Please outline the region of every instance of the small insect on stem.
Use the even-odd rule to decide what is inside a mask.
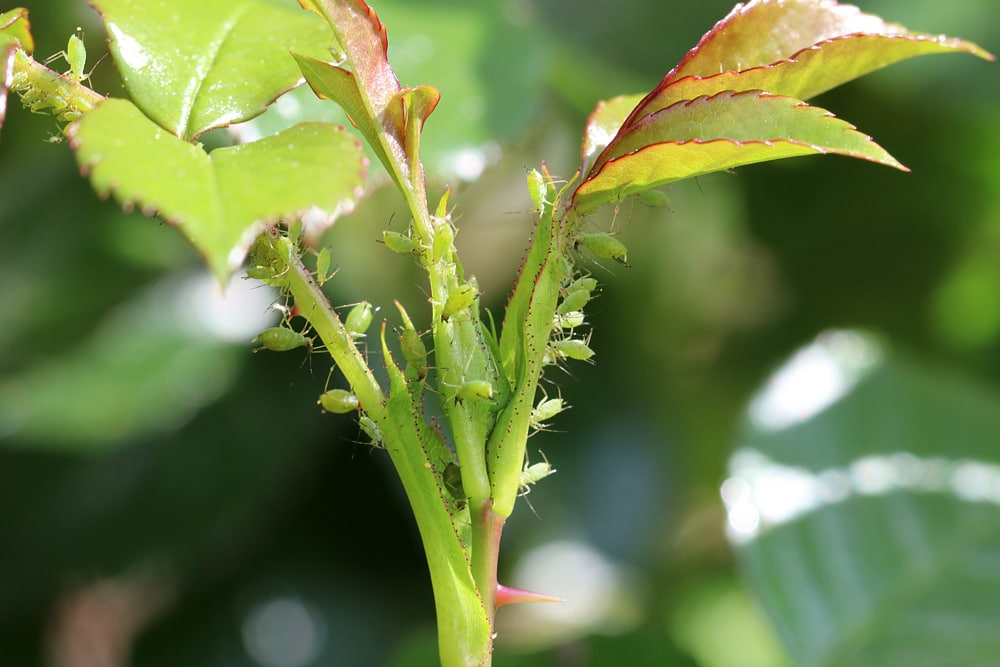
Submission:
[[[471,306],[477,297],[476,289],[472,284],[464,283],[449,292],[448,296],[442,309],[441,316],[442,320],[447,321],[456,314],[465,310]]]
[[[371,446],[378,447],[382,446],[382,435],[375,421],[367,415],[363,414],[359,418],[358,422],[359,428],[369,437]]]
[[[530,502],[526,497],[531,491],[531,486],[552,474],[556,471],[547,460],[543,452],[539,451],[544,461],[529,465],[527,457],[519,479],[520,487],[519,497],[524,497],[533,513],[537,514]]]
[[[457,510],[463,510],[467,505],[467,496],[465,492],[461,477],[461,468],[456,462],[448,462],[442,473],[442,482],[445,489],[450,496]]]
[[[590,360],[595,354],[586,341],[577,339],[554,340],[551,349],[556,360],[561,360],[570,359],[584,361]]]
[[[317,283],[321,288],[337,271],[330,272],[331,259],[329,247],[325,247],[317,254],[316,265],[316,269],[315,274]]]
[[[456,403],[471,402],[476,402],[493,399],[493,385],[489,382],[485,380],[473,380],[465,383],[458,387],[454,399]]]
[[[383,243],[392,251],[399,254],[408,254],[415,253],[417,247],[415,241],[409,236],[396,232],[385,230],[383,233]]]
[[[549,399],[547,398],[540,401],[538,405],[531,410],[530,417],[530,423],[531,427],[539,430],[545,429],[547,420],[551,419],[563,411],[566,407],[562,398],[558,397]]]
[[[317,403],[320,404],[325,412],[337,414],[346,414],[359,409],[360,405],[357,396],[347,390],[341,389],[333,389],[327,391],[320,395]]]
[[[665,208],[669,206],[669,198],[662,190],[656,189],[639,190],[636,194],[641,203],[650,207],[661,208]]]
[[[314,337],[307,336],[302,332],[297,332],[289,328],[278,326],[280,327],[271,327],[262,331],[257,337],[253,339],[252,343],[258,343],[259,347],[253,349],[253,351],[268,350],[281,352],[288,351],[303,347],[309,352],[313,351]]]
[[[592,234],[578,234],[574,241],[574,246],[578,248],[582,246],[598,257],[605,259],[610,259],[618,262],[625,266],[629,266],[627,259],[627,246],[613,235],[606,233],[596,233]]]
[[[360,338],[365,336],[365,333],[373,321],[374,310],[371,304],[366,301],[362,301],[354,306],[348,314],[344,324],[346,329],[353,338]]]

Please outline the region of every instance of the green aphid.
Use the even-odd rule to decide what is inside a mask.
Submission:
[[[358,422],[359,427],[368,437],[372,446],[379,447],[382,445],[382,435],[375,421],[367,415],[360,415]]]
[[[463,401],[475,402],[493,399],[493,385],[489,382],[485,380],[475,380],[464,383],[457,389],[455,397],[457,402],[465,402]]]
[[[455,235],[454,231],[450,223],[445,220],[435,228],[431,255],[432,262],[436,263],[447,257],[453,246]]]
[[[585,341],[577,339],[566,339],[552,342],[552,346],[559,358],[585,361],[590,359],[594,356],[595,352],[589,347]]]
[[[530,493],[530,487],[534,484],[556,472],[542,453],[543,461],[530,465],[525,460],[525,465],[520,475],[520,480],[521,495],[524,496]]]
[[[383,243],[391,250],[399,254],[411,254],[415,252],[416,248],[416,243],[410,236],[387,230],[383,232]]]
[[[316,269],[315,273],[317,283],[321,288],[336,272],[330,273],[331,257],[329,247],[325,247],[317,254],[316,265]]]
[[[77,34],[73,34],[69,38],[65,55],[66,60],[69,65],[70,69],[66,74],[78,82],[85,80],[87,77],[84,72],[87,57],[86,48],[83,41]]]
[[[557,309],[557,313],[564,314],[573,311],[580,311],[584,308],[591,298],[591,293],[583,289],[579,289],[574,291],[568,292],[560,303]]]
[[[420,335],[413,328],[405,328],[400,335],[400,342],[403,355],[407,362],[406,374],[409,380],[422,381],[426,376],[428,371],[427,356],[427,350]]]
[[[313,349],[314,338],[288,328],[279,326],[263,330],[252,342],[261,345],[252,351],[256,352],[264,349],[274,351],[288,351],[304,347],[311,353]]]
[[[581,326],[585,323],[585,316],[583,311],[571,311],[564,313],[558,313],[554,316],[553,323],[553,328],[558,329],[572,329]]]
[[[451,290],[442,309],[441,318],[446,321],[454,315],[466,309],[473,304],[477,295],[475,287],[467,282]]]
[[[540,429],[544,428],[545,422],[557,415],[565,409],[564,403],[562,398],[557,397],[550,399],[542,399],[537,406],[532,409],[530,416],[530,424],[533,428]]]
[[[581,276],[565,287],[565,292],[568,294],[579,291],[583,291],[590,294],[597,288],[598,282],[596,279],[589,276]]]
[[[366,301],[362,301],[353,307],[349,313],[345,321],[345,327],[349,333],[354,338],[358,338],[363,337],[372,323],[374,311],[371,304]]]
[[[628,267],[627,254],[627,247],[621,241],[611,234],[605,233],[595,233],[593,234],[579,234],[575,239],[574,243],[576,247],[582,246],[600,258],[614,260]]]
[[[320,395],[318,402],[322,407],[324,411],[337,414],[346,414],[354,411],[358,409],[360,404],[357,396],[347,390],[341,389],[333,389],[327,391]]]
[[[544,177],[539,171],[533,169],[527,173],[528,188],[535,211],[542,212],[546,203],[547,187]]]
[[[455,508],[459,510],[464,509],[467,504],[467,498],[462,481],[461,474],[461,468],[457,463],[449,462],[445,467],[442,473],[442,482],[446,490],[453,500]]]
[[[659,208],[665,208],[670,205],[669,198],[662,190],[654,189],[642,190],[636,193],[641,203],[647,206]]]

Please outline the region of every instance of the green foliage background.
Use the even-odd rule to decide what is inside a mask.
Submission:
[[[97,199],[78,175],[69,149],[42,139],[58,132],[50,118],[29,115],[12,99],[0,148],[0,494],[0,646],[9,664],[41,664],[52,647],[53,611],[83,584],[111,576],[133,582],[146,600],[168,599],[135,645],[134,665],[249,664],[246,624],[267,600],[300,600],[322,634],[312,664],[433,664],[432,597],[411,516],[385,456],[362,445],[356,425],[313,408],[327,367],[289,355],[248,354],[253,331],[225,341],[185,318],[200,306],[175,298],[202,274],[198,260],[173,230]],[[652,209],[627,201],[609,214],[631,248],[632,269],[594,267],[605,288],[591,310],[597,365],[577,365],[552,388],[575,407],[529,443],[559,469],[530,495],[537,517],[523,506],[509,522],[501,567],[509,579],[532,548],[558,539],[587,544],[629,573],[617,614],[596,624],[569,626],[522,647],[514,614],[498,642],[499,665],[779,665],[784,658],[737,579],[717,490],[748,399],[776,364],[828,327],[870,329],[896,349],[996,389],[1000,374],[1000,82],[988,64],[964,56],[910,61],[825,95],[817,103],[850,120],[914,170],[909,174],[833,157],[765,164],[672,187],[670,209]],[[479,3],[399,0],[374,4],[389,30],[390,55],[403,83],[440,86],[443,102],[425,130],[430,162],[457,184],[455,160],[503,160],[457,190],[459,245],[466,271],[476,275],[494,314],[501,309],[532,224],[523,171],[546,160],[552,173],[569,177],[585,116],[599,98],[649,89],[731,5],[725,3],[489,0]],[[327,286],[336,303],[404,301],[415,316],[423,299],[416,272],[375,241],[386,226],[400,230],[406,207],[384,189],[326,235],[341,271]],[[1000,52],[993,3],[873,0],[862,8],[918,30],[949,33]],[[27,2],[40,55],[58,52],[76,25],[83,25],[92,65],[103,45],[100,25],[81,1]],[[114,93],[112,65],[105,59],[92,74],[98,91]]]

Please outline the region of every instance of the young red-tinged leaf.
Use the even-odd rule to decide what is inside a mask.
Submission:
[[[388,42],[385,28],[372,8],[361,0],[299,0],[301,5],[322,15],[327,19],[346,55],[345,68],[297,56],[303,74],[316,93],[339,103],[362,133],[397,184],[408,191],[411,187],[419,164],[418,153],[419,135],[424,121],[434,109],[440,96],[437,90],[428,86],[403,89],[387,59]]]
[[[855,34],[834,38],[813,45],[783,60],[739,71],[729,71],[707,77],[689,76],[671,80],[657,87],[636,109],[627,122],[631,125],[644,117],[679,101],[726,91],[762,90],[805,100],[857,78],[900,61],[923,55],[953,52],[965,52],[990,60],[994,57],[973,43],[948,37],[907,33],[889,35]]]
[[[320,57],[328,54],[334,38],[322,19],[294,8],[265,0],[159,0],[139,2],[135,0],[93,0],[93,4],[103,16],[110,40],[110,49],[131,98],[153,120],[180,138],[191,139],[210,129],[249,119],[261,113],[279,95],[297,85],[302,79],[289,50]]]
[[[601,157],[592,177],[583,183],[574,194],[574,206],[582,213],[635,192],[666,183],[747,164],[800,155],[834,153],[859,158],[905,170],[891,155],[852,126],[820,108],[809,106],[793,98],[752,91],[739,93],[728,92],[679,103],[650,116],[624,133]]]
[[[374,10],[361,0],[299,0],[300,5],[317,13],[326,18],[345,52],[351,71],[358,82],[358,87],[365,92],[375,114],[380,114],[401,88],[400,84],[387,59],[388,42],[385,27],[378,18]]]
[[[594,172],[598,154],[613,141],[619,129],[680,101],[727,91],[762,90],[805,100],[858,77],[900,61],[920,55],[951,52],[967,52],[989,60],[992,56],[973,43],[944,36],[909,32],[901,26],[861,12],[855,7],[816,0],[766,0],[738,6],[709,32],[661,82],[653,91],[640,101],[630,96],[599,104],[588,120],[582,148],[583,172],[591,176]],[[635,99],[634,109],[624,107]]]
[[[124,100],[110,99],[69,127],[71,142],[81,168],[89,172],[95,190],[104,195],[111,193],[126,207],[137,206],[146,214],[157,214],[177,227],[205,257],[212,270],[221,281],[239,267],[250,245],[268,223],[292,219],[317,206],[331,219],[350,210],[359,195],[365,166],[358,142],[341,128],[325,124],[303,124],[256,142],[205,152],[200,146],[180,140],[148,119],[136,106]]]

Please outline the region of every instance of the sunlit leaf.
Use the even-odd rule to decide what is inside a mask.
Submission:
[[[585,212],[600,204],[619,199],[634,192],[666,183],[751,163],[801,155],[831,153],[846,155],[904,169],[893,157],[851,125],[817,107],[813,107],[793,98],[752,91],[740,93],[722,93],[679,103],[651,115],[621,133],[591,170],[593,175],[578,188],[574,195],[576,210]]]
[[[135,0],[95,0],[94,5],[102,13],[110,39],[110,48],[127,89],[133,100],[148,116],[175,135],[189,140],[208,130],[251,118],[262,112],[270,102],[302,80],[289,51],[329,58],[333,37],[323,20],[290,4],[284,5],[264,0],[161,0],[139,2]]]
[[[5,118],[8,92],[12,83],[14,70],[15,52],[19,48],[30,54],[34,47],[27,16],[27,10],[18,8],[0,14],[0,128],[2,128]]]
[[[636,106],[643,98],[642,94],[620,96],[604,101],[599,102],[588,118],[585,127],[581,153],[582,173],[588,173],[594,160],[615,137],[625,120]]]
[[[0,44],[5,40],[12,40],[17,43],[20,48],[30,55],[34,49],[34,40],[30,30],[30,24],[28,18],[28,10],[23,8],[16,8],[0,14]]]
[[[692,75],[709,76],[725,71],[737,71],[768,64],[787,58],[819,42],[841,36],[856,33],[890,34],[907,32],[903,26],[885,21],[879,17],[861,12],[857,7],[824,0],[759,0],[738,5],[711,29],[665,78],[665,82]]]
[[[991,664],[1000,653],[1000,605],[1000,457],[995,438],[1000,429],[1000,396],[940,370],[922,368],[887,354],[869,339],[850,332],[832,333],[800,352],[772,379],[750,407],[750,422],[730,463],[731,476],[722,490],[746,579],[774,623],[793,663],[804,667]]]
[[[70,127],[71,140],[81,167],[89,171],[94,188],[103,195],[111,193],[125,206],[138,205],[145,213],[155,213],[177,226],[206,259],[213,272],[222,280],[241,264],[246,252],[265,224],[292,219],[313,208],[322,210],[330,220],[352,208],[363,178],[364,164],[357,141],[341,128],[324,124],[301,124],[272,137],[234,147],[221,148],[207,154],[200,146],[178,139],[145,117],[137,107],[123,100],[109,100]]]
[[[861,12],[856,7],[815,0],[795,0],[790,2],[766,0],[739,6],[713,28],[649,94],[630,108],[625,108],[635,97],[618,98],[612,103],[602,103],[587,122],[582,151],[583,172],[590,177],[611,155],[599,155],[614,139],[620,128],[628,129],[646,117],[681,101],[722,93],[758,90],[805,100],[851,80],[905,59],[932,53],[967,52],[989,60],[992,56],[973,43],[948,37],[909,32],[901,26]],[[624,152],[616,147],[608,150],[620,155]]]

